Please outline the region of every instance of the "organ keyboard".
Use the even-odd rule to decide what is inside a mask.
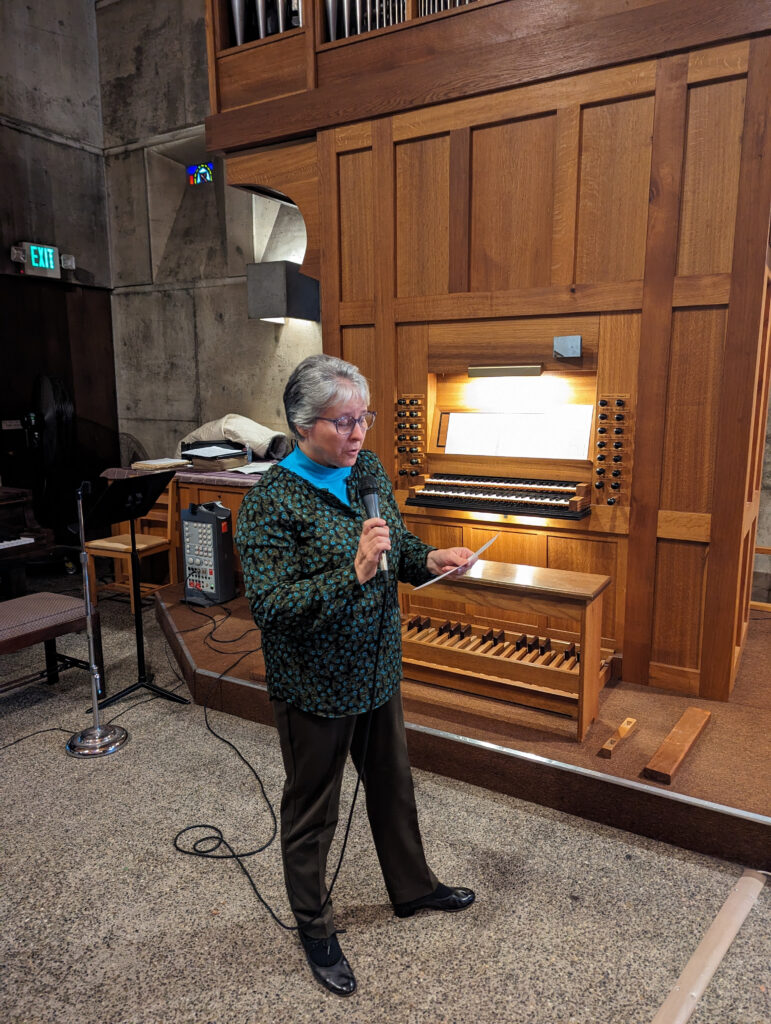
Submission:
[[[543,516],[579,520],[590,514],[590,485],[586,483],[440,473],[427,476],[422,486],[412,487],[405,504],[441,508],[519,515]]]

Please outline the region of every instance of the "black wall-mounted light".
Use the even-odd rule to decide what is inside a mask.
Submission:
[[[288,261],[271,261],[247,265],[247,284],[248,318],[284,323],[287,318],[320,321],[319,281],[301,273],[298,264]]]

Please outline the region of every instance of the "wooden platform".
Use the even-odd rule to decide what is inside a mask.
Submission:
[[[768,784],[768,720],[771,709],[737,701],[727,704],[689,698],[619,681],[606,686],[600,697],[600,714],[581,745],[575,741],[575,721],[552,714],[548,730],[543,728],[543,713],[405,680],[403,693],[411,761],[416,766],[639,834],[764,870],[771,868],[771,800]],[[259,649],[259,631],[254,627],[245,598],[237,598],[224,608],[201,609],[183,604],[180,584],[156,594],[156,615],[196,703],[270,725],[274,724],[264,680],[264,664]],[[711,721],[670,786],[642,779],[642,770],[685,710],[694,704],[712,711]],[[600,748],[626,718],[632,716],[639,724],[609,760],[599,756]],[[760,644],[771,642],[771,630],[763,629]]]

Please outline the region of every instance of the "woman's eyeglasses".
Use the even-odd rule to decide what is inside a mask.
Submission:
[[[350,415],[344,415],[335,419],[324,417],[315,417],[318,419],[333,423],[338,433],[345,436],[352,434],[357,424],[364,432],[373,426],[376,416],[376,412],[372,411],[368,411],[357,418]]]

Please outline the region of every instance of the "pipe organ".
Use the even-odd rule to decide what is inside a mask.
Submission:
[[[324,348],[359,365],[370,380],[378,421],[368,441],[390,471],[407,527],[432,545],[478,547],[499,534],[486,556],[498,563],[607,578],[597,645],[628,681],[716,699],[728,700],[746,632],[768,400],[771,292],[768,247],[771,200],[771,24],[759,5],[727,9],[716,0],[650,3],[602,0],[589,10],[553,0],[525,12],[517,2],[481,3],[330,45],[310,38],[321,15],[311,3],[302,69],[246,96],[248,74],[260,75],[258,61],[217,49],[216,0],[212,0],[212,116],[207,124],[210,147],[224,151],[231,186],[275,189],[297,200],[309,230],[305,269],[320,275]],[[402,593],[407,661],[432,665],[419,622],[469,624],[475,639],[436,640],[436,672],[452,689],[487,676],[500,692],[501,666],[521,665],[516,638],[549,638],[558,654],[582,642],[576,621],[557,602],[504,602],[500,591],[486,593],[484,605],[459,586]],[[541,367],[541,376],[470,379],[468,367]],[[555,338],[581,336],[580,356],[555,355]],[[239,59],[239,90],[224,70]],[[451,659],[466,667],[448,680]]]

